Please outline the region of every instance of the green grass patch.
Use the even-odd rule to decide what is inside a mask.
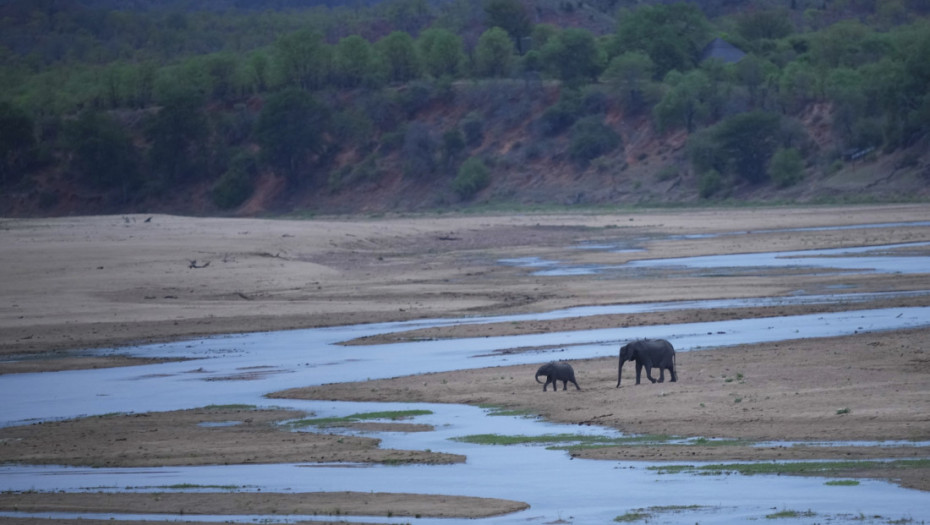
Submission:
[[[844,480],[831,480],[824,483],[825,485],[830,486],[857,486],[861,484],[858,480],[846,479]]]
[[[682,439],[674,436],[652,434],[617,437],[571,434],[550,434],[535,436],[488,434],[478,434],[455,438],[456,441],[478,444],[497,445],[547,444],[551,449],[562,449],[573,451],[584,449],[623,446],[706,446],[710,447],[733,446],[747,446],[753,442],[741,440],[719,440],[703,438]]]
[[[570,434],[549,434],[536,436],[516,435],[484,434],[476,434],[454,438],[455,441],[477,444],[492,445],[550,444],[553,448],[568,448],[631,445],[649,443],[664,443],[673,438],[668,436],[656,435],[648,435],[613,438],[602,436]]]
[[[534,418],[538,416],[538,415],[527,410],[517,409],[510,409],[497,405],[479,405],[479,407],[486,410],[488,416],[508,416],[515,417]]]
[[[626,523],[630,523],[640,521],[644,521],[652,517],[652,514],[641,512],[633,511],[616,517],[614,520],[615,522]]]
[[[171,490],[180,490],[203,489],[237,490],[241,487],[234,485],[204,485],[184,483],[154,487],[157,488]]]
[[[697,505],[673,505],[669,506],[656,506],[636,509],[614,518],[614,522],[629,523],[640,521],[647,521],[652,518],[657,514],[662,513],[675,513],[701,509],[705,506]]]
[[[256,409],[256,405],[242,404],[228,404],[220,405],[214,404],[205,406],[204,409],[209,410],[251,410]]]
[[[930,459],[916,459],[912,460],[878,461],[825,461],[770,463],[746,463],[714,464],[697,466],[691,465],[667,465],[646,467],[661,474],[690,473],[705,475],[720,475],[726,473],[737,473],[745,475],[770,474],[819,475],[828,475],[856,470],[867,470],[884,468],[893,469],[930,468]]]
[[[769,514],[764,517],[767,519],[776,519],[793,518],[812,517],[816,515],[815,513],[810,510],[806,511],[784,510],[775,513]]]
[[[301,428],[309,426],[336,426],[363,421],[380,420],[388,420],[395,421],[408,419],[413,417],[432,414],[434,412],[427,410],[408,410],[404,411],[389,411],[362,413],[355,414],[343,417],[317,418],[302,419],[289,422],[286,424],[292,428]]]

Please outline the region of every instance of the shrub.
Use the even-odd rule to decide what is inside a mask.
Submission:
[[[419,122],[413,122],[407,128],[404,138],[402,150],[404,161],[404,176],[419,178],[434,173],[436,168],[436,153],[438,146],[427,125]]]
[[[254,156],[248,153],[240,153],[233,158],[229,170],[220,177],[214,185],[211,191],[211,198],[217,207],[225,210],[234,208],[240,205],[248,199],[254,191],[254,179],[257,172],[257,162]]]
[[[461,124],[461,129],[464,135],[465,141],[468,146],[473,147],[479,145],[482,141],[484,137],[484,122],[480,115],[474,111],[466,115]]]
[[[699,193],[702,198],[708,198],[723,189],[724,184],[722,176],[715,170],[712,169],[702,174],[699,181]]]
[[[781,187],[787,187],[795,184],[802,180],[804,167],[803,160],[799,152],[793,148],[783,148],[776,151],[773,155],[769,164],[768,172],[771,180]]]
[[[601,118],[592,116],[581,119],[572,127],[571,138],[569,153],[572,159],[581,163],[586,163],[617,148],[621,144],[620,136],[611,128],[604,123]]]
[[[490,182],[490,171],[485,165],[483,161],[475,157],[469,157],[462,165],[459,169],[457,175],[453,181],[452,188],[459,197],[463,199],[468,199],[472,197],[479,191],[487,187]]]

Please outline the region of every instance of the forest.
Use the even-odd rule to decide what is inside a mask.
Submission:
[[[829,199],[835,190],[809,191],[825,180],[868,166],[911,175],[918,185],[883,194],[881,199],[925,199],[930,176],[926,155],[930,116],[930,0],[715,0],[673,3],[614,0],[387,0],[379,2],[212,0],[11,0],[0,2],[0,212],[6,216],[153,211],[196,214],[341,213],[448,209],[494,204],[650,204],[718,202],[744,198]],[[852,192],[861,197],[874,181]]]

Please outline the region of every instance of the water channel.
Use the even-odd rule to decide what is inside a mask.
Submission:
[[[339,516],[368,523],[401,523],[444,524],[607,523],[632,510],[652,507],[689,509],[655,515],[649,522],[727,523],[756,521],[783,508],[812,512],[816,521],[835,523],[918,523],[930,521],[930,493],[905,489],[888,482],[865,480],[856,486],[827,486],[820,477],[658,474],[643,463],[571,459],[564,451],[548,450],[543,446],[486,446],[457,442],[451,438],[484,433],[513,434],[595,433],[616,436],[613,429],[560,425],[527,418],[491,415],[477,407],[451,405],[268,400],[263,395],[287,388],[470,368],[544,362],[552,358],[577,359],[615,355],[619,342],[642,337],[668,337],[679,351],[696,351],[708,347],[930,326],[930,307],[908,307],[647,327],[616,328],[530,335],[408,342],[373,346],[343,346],[337,343],[365,336],[432,326],[691,308],[871,300],[883,294],[799,295],[791,297],[704,301],[577,308],[532,315],[474,319],[442,319],[249,334],[109,350],[135,356],[188,357],[196,360],[133,367],[0,376],[0,426],[116,412],[162,411],[233,403],[296,408],[324,417],[374,411],[424,409],[433,412],[412,421],[435,426],[432,432],[367,434],[382,438],[385,448],[422,449],[467,455],[465,464],[441,466],[322,465],[304,464],[142,468],[89,468],[17,465],[0,465],[0,491],[162,490],[171,485],[217,486],[236,485],[243,491],[284,492],[333,491],[400,492],[505,498],[529,503],[529,510],[484,520]],[[902,255],[887,247],[862,258],[854,249],[828,254],[834,268],[855,268],[859,271],[923,272],[930,264],[927,257]],[[316,516],[195,516],[200,521],[279,523],[324,519]],[[34,516],[168,520],[182,517],[41,513]],[[560,345],[556,350],[504,355],[500,349]],[[779,523],[811,522],[807,519],[781,519]],[[229,380],[246,372],[251,380]],[[891,267],[890,258],[901,259],[901,266]]]

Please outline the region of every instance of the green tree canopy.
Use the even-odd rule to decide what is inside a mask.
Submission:
[[[427,73],[436,78],[458,76],[464,57],[461,37],[445,29],[431,29],[424,30],[417,41],[419,54]]]
[[[487,28],[501,27],[513,40],[519,53],[525,52],[523,40],[530,35],[533,29],[533,25],[525,6],[520,0],[484,0],[484,8]]]
[[[352,88],[367,85],[375,86],[378,74],[377,57],[373,46],[366,40],[358,35],[351,35],[340,40],[335,47],[334,54],[334,75],[336,80],[342,86]]]
[[[486,77],[504,77],[509,75],[513,64],[513,57],[514,47],[510,38],[504,30],[498,27],[492,27],[484,32],[479,39],[475,52],[476,70],[478,75]]]
[[[35,161],[36,153],[36,144],[33,121],[25,112],[6,102],[0,101],[0,184],[18,181],[23,170],[27,168]]]
[[[617,31],[610,44],[609,53],[613,56],[629,51],[639,50],[649,55],[656,67],[655,78],[662,79],[670,70],[687,71],[696,65],[699,52],[709,39],[710,34],[709,25],[703,13],[695,4],[679,2],[671,5],[660,4],[643,6],[631,12],[621,14]]]
[[[399,31],[394,31],[377,42],[376,48],[383,65],[386,69],[386,76],[390,82],[406,82],[419,77],[421,70],[421,62],[416,50],[413,38],[407,32]]]
[[[304,29],[281,37],[275,44],[275,61],[279,74],[285,83],[305,89],[317,89],[323,86],[327,80],[330,72],[332,61],[332,49],[324,40],[321,34],[308,29]]]
[[[327,106],[317,100],[307,92],[296,88],[289,88],[268,97],[256,123],[255,136],[262,149],[262,156],[266,162],[280,172],[291,178],[296,178],[312,163],[314,156],[323,153],[326,148],[325,134],[330,124],[330,112]]]
[[[625,110],[632,114],[636,114],[650,106],[655,102],[658,92],[658,87],[653,81],[655,66],[647,54],[641,51],[631,51],[617,56],[612,59],[602,77],[611,86]]]
[[[131,189],[139,183],[139,164],[138,153],[122,125],[106,114],[86,109],[76,120],[69,122],[65,129],[66,140],[69,148],[72,152],[71,166],[83,179],[96,188],[113,189],[121,189],[125,198]]]
[[[692,132],[696,129],[698,122],[710,115],[710,102],[713,95],[713,84],[710,78],[703,70],[695,69],[683,75],[674,70],[667,76],[666,83],[670,86],[660,101],[654,108],[653,112],[659,129],[663,130],[678,126],[684,127],[688,132]]]
[[[155,116],[148,122],[147,135],[152,144],[149,152],[150,166],[160,184],[173,183],[185,180],[198,179],[204,175],[205,157],[202,145],[208,141],[209,128],[203,110],[203,99],[201,95],[191,90],[178,87],[175,91],[165,94],[164,104]]]
[[[759,183],[767,179],[769,162],[778,145],[778,135],[781,123],[779,115],[763,111],[753,111],[735,115],[710,128],[713,139],[722,154],[719,158],[723,159],[726,163],[725,169],[752,183]]]
[[[569,28],[560,32],[553,38],[548,41],[541,51],[541,57],[545,67],[554,73],[558,78],[570,84],[574,84],[596,80],[599,74],[603,71],[605,57],[594,36],[590,31],[578,28]]]

